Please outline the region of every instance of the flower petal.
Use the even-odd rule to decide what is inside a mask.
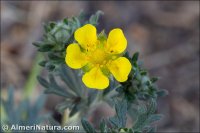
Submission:
[[[81,52],[80,47],[78,44],[71,44],[67,47],[65,60],[67,65],[72,68],[77,69],[78,69],[84,66],[87,62],[86,58],[84,53]]]
[[[109,83],[109,79],[104,75],[99,67],[95,67],[88,72],[83,75],[82,80],[85,85],[89,88],[104,89],[108,87]]]
[[[130,62],[127,58],[123,57],[119,57],[119,58],[115,60],[110,63],[109,62],[108,68],[113,75],[117,81],[122,82],[126,81],[128,78],[128,76],[131,70],[132,66]]]
[[[94,26],[90,24],[87,24],[83,26],[84,27],[78,28],[75,32],[75,40],[85,49],[90,49],[94,47],[96,47],[97,39],[96,27],[94,27]]]
[[[106,45],[106,50],[110,53],[119,54],[121,53],[126,49],[127,45],[127,41],[124,35],[122,30],[118,28],[114,29],[109,33]]]

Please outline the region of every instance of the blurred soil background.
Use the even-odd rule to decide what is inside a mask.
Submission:
[[[159,76],[158,87],[169,90],[169,96],[159,100],[158,112],[166,115],[158,125],[158,131],[163,132],[199,132],[199,1],[116,1],[118,2],[110,1],[93,2],[85,1],[62,1],[58,2],[54,1],[1,1],[1,91],[3,96],[9,85],[13,85],[16,90],[16,101],[19,99],[32,69],[36,55],[36,49],[31,42],[41,39],[43,31],[42,24],[49,21],[57,21],[67,17],[78,15],[81,10],[85,11],[88,16],[94,13],[98,10],[102,10],[105,14],[101,17],[98,29],[105,28],[107,33],[112,29],[118,27],[123,29],[128,41],[128,51],[132,53],[138,51],[140,52],[140,58],[144,63],[144,67],[149,70],[151,76]],[[52,111],[55,106],[60,99],[55,96],[51,96],[45,106],[46,111]],[[38,84],[32,96],[35,97],[43,92],[42,87]]]

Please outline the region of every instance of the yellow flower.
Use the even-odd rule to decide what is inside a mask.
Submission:
[[[68,46],[66,50],[66,59],[65,57],[66,64],[70,67],[74,69],[78,69],[83,68],[81,69],[85,72],[82,78],[83,83],[89,88],[102,89],[106,89],[109,85],[109,77],[111,73],[114,76],[117,81],[122,82],[126,81],[131,70],[131,64],[127,58],[121,56],[120,54],[124,52],[127,46],[127,41],[124,35],[122,30],[118,28],[112,30],[109,34],[107,39],[100,39],[100,38],[97,34],[96,28],[92,25],[91,24],[87,24],[82,27],[76,30],[74,36],[77,43],[73,43]]]

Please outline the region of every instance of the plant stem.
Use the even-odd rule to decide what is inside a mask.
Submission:
[[[32,94],[34,89],[35,89],[35,88],[37,84],[37,78],[36,80],[37,74],[38,76],[41,71],[42,67],[41,68],[38,64],[38,62],[42,60],[43,57],[41,53],[38,53],[35,58],[32,69],[31,70],[30,74],[24,88],[23,99],[27,99],[27,98],[31,97]]]
[[[103,91],[98,91],[97,94],[96,98],[94,100],[91,104],[86,107],[88,108],[84,108],[78,112],[78,113],[71,117],[69,118],[68,116],[68,119],[64,119],[66,117],[65,115],[67,114],[63,114],[63,119],[65,121],[62,121],[62,125],[70,124],[68,123],[78,124],[78,122],[82,117],[84,115],[87,113],[87,115],[91,114],[96,108],[98,106],[105,100],[107,99],[105,98],[109,95],[108,94],[105,96],[103,96]],[[115,90],[117,88],[121,86],[122,85],[120,85],[116,86],[113,90]],[[86,88],[85,93],[87,90]],[[111,93],[114,91],[109,92]]]

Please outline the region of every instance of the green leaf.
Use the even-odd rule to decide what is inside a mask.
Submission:
[[[74,115],[79,111],[78,104],[74,104],[73,108],[72,109],[69,114],[70,117]]]
[[[102,119],[100,123],[100,129],[101,133],[108,133],[107,128],[107,127],[106,123],[104,119]]]
[[[116,128],[120,127],[120,125],[119,121],[117,117],[111,117],[113,118],[109,118],[109,121],[114,128]]]
[[[155,113],[157,105],[155,99],[152,98],[149,103],[148,108],[148,113],[151,114]]]
[[[161,119],[163,116],[162,114],[152,114],[154,115],[150,115],[147,120],[148,123],[150,124]]]
[[[70,117],[77,113],[78,111],[83,109],[84,107],[85,109],[86,102],[82,99],[80,97],[76,97],[76,101],[75,99],[76,102],[74,102],[74,105],[69,115]]]
[[[132,57],[132,61],[135,62],[137,62],[139,56],[139,52],[136,52]]]
[[[72,101],[64,101],[64,102],[57,105],[56,106],[56,110],[61,113],[63,113],[65,109],[70,108],[71,108],[72,104]]]
[[[49,25],[52,30],[56,25],[56,23],[54,22],[50,22]]]
[[[43,42],[37,41],[39,42],[33,42],[32,44],[37,47],[41,47],[39,46],[43,45]]]
[[[143,127],[146,125],[146,121],[148,117],[147,114],[141,114],[143,115],[139,115],[136,121],[137,122],[135,122],[133,127],[134,131],[142,131]]]
[[[5,100],[1,98],[1,101],[6,113],[8,117],[8,119],[11,119],[12,121],[12,117],[16,114],[12,114],[15,113],[14,110],[15,106],[14,108],[14,88],[11,86],[9,86],[7,94],[8,96],[8,98],[6,102]]]
[[[129,55],[129,52],[127,50],[124,55],[124,57],[128,58],[130,61],[131,59]]]
[[[159,97],[163,97],[167,95],[168,95],[168,91],[163,89],[162,90],[158,90],[157,93],[158,98]]]
[[[117,81],[112,79],[111,78],[109,85],[109,87],[104,90],[103,91],[103,96],[104,96],[108,94],[109,94],[109,91],[110,93],[113,89],[117,89],[121,87],[122,86],[119,86]]]
[[[122,128],[126,126],[127,114],[127,102],[124,98],[122,101],[120,101],[116,99],[115,102],[115,107],[116,115],[113,117],[109,118],[110,123],[115,127],[120,128]]]
[[[89,23],[95,25],[99,24],[98,23],[98,22],[100,15],[101,15],[105,14],[101,11],[97,11],[96,14],[92,15],[89,20]]]
[[[40,95],[37,99],[37,100],[34,105],[32,111],[34,114],[38,114],[39,112],[40,111],[41,111],[45,103],[45,98],[46,98],[44,94]]]
[[[98,33],[98,40],[102,41],[100,42],[106,41],[107,37],[107,34],[106,36],[104,29],[102,32],[101,31],[99,35]]]
[[[133,131],[127,128],[121,128],[120,131],[120,133],[133,133]]]
[[[57,42],[58,42],[63,46],[65,45],[63,44],[62,43],[69,39],[70,36],[69,31],[70,30],[66,30],[63,28],[69,29],[69,27],[64,26],[60,26],[62,27],[59,27],[58,31],[55,33],[55,37]]]
[[[75,20],[76,26],[77,28],[81,26],[79,19],[77,17],[73,17],[74,22]]]
[[[55,65],[54,65],[50,62],[49,62],[45,64],[45,68],[46,67],[48,71],[52,71],[55,70]]]
[[[68,25],[68,19],[66,18],[64,18],[63,21],[64,24]]]
[[[149,133],[156,133],[156,127],[152,127],[146,132]]]
[[[87,133],[96,133],[96,132],[94,128],[87,120],[83,118],[81,121],[83,127],[86,132]]]
[[[130,128],[128,131],[128,133],[137,133],[133,131],[134,130]]]
[[[50,28],[49,24],[45,24],[44,22],[43,26],[45,33],[47,33],[51,31],[51,26]]]
[[[25,125],[40,124],[40,122],[44,120],[44,117],[42,116],[38,116],[40,111],[43,106],[44,100],[43,102],[44,95],[43,97],[39,97],[33,105],[33,107],[30,103],[30,100],[28,99],[21,99],[21,101],[18,101],[20,102],[16,104],[14,101],[14,89],[10,87],[8,90],[8,97],[6,101],[5,102],[2,98],[2,103],[6,113],[6,120],[2,122],[5,122],[3,123],[9,126],[13,124]]]
[[[160,78],[156,77],[153,77],[150,79],[152,83],[154,83]]]
[[[48,40],[47,41],[51,44],[57,44],[56,37],[50,33],[47,34],[47,38]]]
[[[80,14],[76,17],[79,19],[81,25],[83,25],[86,20],[86,15],[84,11],[82,10],[78,13]]]
[[[62,65],[60,70],[59,73],[59,74],[61,78],[74,93],[78,95],[76,96],[82,96],[80,89],[81,85],[76,83],[79,81],[75,79],[78,79],[78,75],[75,74],[77,73],[73,73],[73,70],[67,66],[66,65]]]
[[[47,63],[47,61],[43,61],[39,62],[39,65],[43,67],[45,67],[45,66]]]
[[[138,109],[138,113],[141,114],[145,114],[147,111],[147,107],[143,104],[139,106]]]
[[[140,74],[143,76],[147,75],[147,71],[143,70],[139,72],[141,73]]]
[[[54,45],[48,44],[43,44],[45,45],[41,45],[38,50],[38,51],[43,52],[47,52],[51,50],[52,48],[53,50]]]
[[[65,68],[66,69],[67,68],[62,67],[59,71],[59,75],[60,77],[71,90],[75,89],[74,88],[72,80],[68,74],[70,73],[66,72]]]
[[[98,91],[96,90],[90,90],[88,94],[88,105],[90,105],[95,99],[98,93]]]
[[[121,101],[123,102],[117,101],[117,102],[115,106],[116,113],[120,122],[120,126],[123,127],[125,127],[126,123],[127,116],[126,118],[127,110],[127,101],[125,100]]]
[[[68,98],[72,98],[75,96],[73,94],[66,90],[62,87],[57,84],[52,74],[50,74],[49,77],[49,86],[45,91],[45,93],[52,93]]]
[[[156,109],[156,100],[154,99],[150,99],[149,104],[148,102],[148,106],[145,107],[147,108],[145,112],[141,114],[141,112],[133,126],[133,130],[136,131],[142,132],[142,131],[147,129],[151,127],[149,126],[154,122],[160,120],[162,116],[161,114],[152,114],[155,113]]]
[[[39,82],[43,87],[48,88],[49,87],[49,83],[43,78],[39,76],[37,76],[37,78]]]
[[[57,62],[60,61],[64,62],[64,58],[58,56],[51,52],[49,53],[48,54],[49,59]]]
[[[63,91],[55,89],[50,88],[52,89],[48,88],[44,91],[44,93],[49,94],[53,94],[61,96],[67,98],[69,98],[69,96],[64,93],[63,92]]]
[[[46,88],[45,91],[45,93],[50,93],[54,94],[68,98],[71,98],[75,96],[75,95],[66,90],[59,86],[58,85],[55,80],[53,76],[51,75],[50,74],[49,79],[50,81],[48,82],[43,78],[39,76],[37,78],[39,82],[42,86]]]

